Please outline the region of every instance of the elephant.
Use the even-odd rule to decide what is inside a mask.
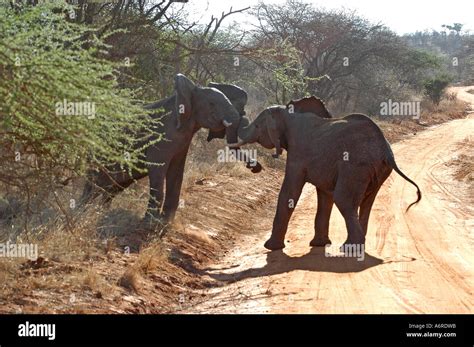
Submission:
[[[143,156],[149,164],[146,168],[146,173],[134,171],[130,174],[117,164],[102,169],[97,172],[90,172],[88,181],[84,189],[81,199],[82,203],[87,202],[91,197],[100,193],[106,193],[106,199],[110,200],[115,194],[123,190],[135,181],[148,175],[150,186],[150,196],[145,221],[151,222],[159,221],[165,224],[173,220],[178,206],[186,158],[191,141],[195,133],[202,128],[210,129],[208,138],[220,138],[225,136],[227,141],[236,142],[239,126],[248,126],[248,119],[241,123],[247,96],[246,92],[237,86],[220,84],[213,84],[213,87],[202,87],[195,85],[192,81],[182,74],[177,74],[175,78],[175,93],[169,97],[149,105],[145,105],[144,109],[152,111],[152,117],[159,117],[162,124],[156,133],[164,133],[165,139],[147,148]],[[257,161],[251,160],[245,156],[240,156],[254,173],[258,172],[263,168]],[[166,195],[164,187],[166,183]]]
[[[310,245],[317,247],[331,244],[329,237],[329,217],[334,203],[344,218],[348,235],[340,250],[350,249],[355,245],[364,245],[367,232],[370,212],[378,191],[393,170],[416,187],[418,199],[409,205],[407,209],[421,200],[421,191],[416,183],[406,176],[397,166],[390,145],[377,125],[366,115],[354,113],[342,118],[324,118],[308,112],[303,113],[291,112],[284,106],[272,106],[261,112],[252,123],[239,129],[239,142],[227,145],[232,148],[256,142],[268,149],[275,148],[274,158],[282,154],[282,148],[288,152],[284,180],[279,194],[276,214],[274,218],[271,235],[264,245],[269,250],[279,250],[285,247],[284,240],[290,218],[300,196],[304,185],[307,181],[317,187],[318,195],[318,204],[315,222],[315,233]]]

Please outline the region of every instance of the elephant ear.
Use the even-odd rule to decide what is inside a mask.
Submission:
[[[332,116],[326,107],[323,101],[315,96],[310,96],[312,97],[307,97],[296,100],[291,100],[286,106],[289,113],[308,113],[306,112],[312,113],[322,118],[332,118]]]
[[[245,108],[248,98],[247,92],[243,89],[235,85],[210,82],[208,86],[219,90],[229,99],[233,106],[234,106],[241,116],[245,115]]]
[[[175,78],[176,102],[177,119],[178,119],[177,125],[177,129],[180,129],[184,123],[191,117],[192,113],[192,95],[193,91],[196,87],[194,83],[185,76],[181,74],[177,74]]]
[[[245,115],[245,111],[244,109],[247,102],[248,97],[247,92],[243,89],[235,85],[210,82],[207,87],[215,88],[219,90],[229,99],[233,106],[234,106],[241,116]],[[223,139],[226,133],[224,129],[220,131],[215,131],[209,130],[207,140],[209,142],[216,138]]]
[[[278,129],[277,122],[274,112],[270,111],[269,111],[265,119],[266,119],[266,126],[269,137],[271,141],[275,147],[275,154],[272,154],[273,158],[278,158],[282,153],[280,138],[280,134]]]

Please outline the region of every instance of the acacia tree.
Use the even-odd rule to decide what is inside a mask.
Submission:
[[[18,194],[24,194],[28,201],[40,192],[53,192],[59,185],[67,183],[71,178],[84,174],[87,168],[103,166],[112,163],[118,163],[131,169],[142,170],[144,162],[141,154],[146,146],[152,145],[161,139],[155,130],[159,123],[143,111],[139,101],[130,90],[118,88],[117,77],[118,65],[98,56],[106,54],[107,47],[95,34],[93,30],[66,20],[64,15],[71,8],[63,3],[47,3],[33,7],[27,7],[18,12],[14,9],[0,7],[0,179],[6,191],[15,189]]]
[[[421,53],[417,55],[395,34],[380,24],[373,24],[353,12],[342,10],[331,11],[314,8],[309,4],[299,0],[290,0],[280,5],[260,4],[254,13],[260,23],[254,35],[257,45],[285,40],[291,43],[299,52],[308,82],[308,92],[319,96],[326,100],[333,100],[338,107],[338,111],[343,111],[348,107],[366,111],[373,110],[380,103],[379,99],[397,95],[402,89],[411,88],[413,83],[420,87],[419,82],[410,79],[410,75],[433,67],[432,61],[426,57],[421,57]],[[371,95],[370,99],[364,98],[363,95]]]
[[[462,30],[463,26],[459,23],[455,23],[451,25],[443,25],[443,28],[448,29],[440,32],[433,30],[431,31],[417,32],[403,36],[403,40],[411,46],[429,53],[438,55],[441,61],[441,67],[445,73],[452,75],[453,81],[469,84],[474,83],[474,36],[471,32]]]
[[[425,95],[429,97],[432,102],[436,105],[440,105],[439,104],[444,94],[445,90],[448,85],[452,80],[451,76],[445,74],[441,74],[429,79],[424,81],[424,91]]]

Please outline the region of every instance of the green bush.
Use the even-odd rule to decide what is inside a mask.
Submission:
[[[0,6],[0,178],[7,186],[32,187],[46,177],[51,182],[63,181],[84,173],[88,167],[118,163],[131,169],[143,169],[143,159],[141,155],[145,147],[157,142],[162,137],[154,131],[159,121],[153,119],[141,108],[142,101],[136,99],[132,91],[118,88],[117,79],[119,65],[106,60],[108,47],[95,34],[94,30],[68,21],[66,16],[72,8],[64,2],[56,1],[34,6],[28,6],[16,11]]]
[[[432,102],[436,105],[439,104],[446,88],[452,80],[451,76],[445,74],[441,74],[425,81],[424,84],[424,91],[425,95],[429,97]]]

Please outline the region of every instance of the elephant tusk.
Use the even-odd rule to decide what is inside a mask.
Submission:
[[[223,124],[226,128],[232,126],[233,123],[229,122],[225,120],[222,121]]]

